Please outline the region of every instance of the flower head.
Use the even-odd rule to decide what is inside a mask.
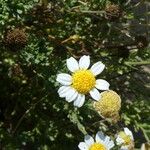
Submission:
[[[134,140],[132,132],[127,128],[124,128],[124,131],[119,132],[119,133],[116,140],[117,144],[117,145],[121,145],[121,150],[130,150],[134,149]]]
[[[120,18],[123,14],[123,12],[120,6],[115,4],[107,4],[105,10],[106,16],[105,14],[106,19],[111,20],[109,21],[113,21]]]
[[[93,138],[94,137],[89,136],[91,135],[86,135],[84,139],[84,142],[80,142],[78,146],[80,150],[109,150],[113,148],[114,146],[114,142],[111,140],[109,136],[105,136],[102,132],[97,132],[95,139],[95,142]]]
[[[22,49],[26,46],[28,38],[27,35],[24,30],[16,28],[17,29],[15,29],[8,31],[7,36],[6,34],[5,41],[4,40],[6,47],[8,47],[10,50],[15,51]]]
[[[102,79],[100,79],[96,80],[96,76],[102,72],[104,70],[105,66],[102,62],[98,62],[93,65],[90,69],[88,69],[90,65],[90,58],[91,57],[83,55],[80,59],[78,63],[77,60],[72,57],[68,59],[67,60],[67,65],[68,69],[73,73],[71,75],[64,73],[58,74],[56,80],[62,85],[59,89],[58,92],[60,97],[65,97],[66,101],[70,102],[74,101],[74,106],[81,107],[84,103],[86,94],[90,93],[91,97],[95,100],[100,100],[101,96],[98,90],[96,89],[103,90],[108,90],[109,88],[109,83],[106,81]]]
[[[101,93],[101,100],[99,101],[95,101],[93,105],[94,108],[102,117],[111,119],[116,120],[116,117],[118,121],[119,111],[121,107],[121,99],[119,95],[115,92],[111,90],[108,91],[105,91]]]

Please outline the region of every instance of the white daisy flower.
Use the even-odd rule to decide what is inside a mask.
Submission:
[[[97,132],[95,139],[95,142],[93,138],[94,137],[89,136],[91,135],[86,135],[84,139],[84,142],[80,142],[78,146],[80,150],[109,150],[113,148],[114,147],[114,143],[110,138],[109,136],[105,136],[102,132],[98,131],[100,132]]]
[[[68,69],[73,73],[71,75],[64,73],[58,74],[56,80],[62,85],[59,89],[58,91],[59,95],[61,98],[65,97],[66,101],[70,102],[74,101],[74,106],[81,107],[84,103],[86,94],[90,93],[91,97],[95,100],[100,100],[101,96],[99,91],[97,90],[109,90],[109,86],[110,86],[108,82],[102,79],[100,79],[96,80],[96,76],[102,72],[106,66],[101,62],[100,61],[96,63],[89,69],[88,69],[90,65],[90,57],[85,55],[80,58],[79,62],[75,59],[72,57],[68,59],[67,60],[67,65]]]
[[[119,150],[131,150],[134,146],[134,140],[132,132],[127,128],[124,128],[124,131],[119,132],[119,134],[118,134],[116,139],[117,145],[121,145],[121,149]]]

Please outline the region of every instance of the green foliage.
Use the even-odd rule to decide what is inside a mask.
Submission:
[[[0,127],[0,149],[7,150],[34,149],[37,150],[64,150],[69,149],[76,150],[79,142],[83,140],[84,134],[94,134],[99,130],[105,131],[109,135],[113,135],[126,126],[130,127],[134,133],[137,149],[142,143],[149,142],[150,134],[149,116],[150,108],[149,69],[150,59],[150,50],[148,46],[148,38],[146,35],[145,27],[148,29],[148,21],[146,16],[149,13],[145,11],[142,16],[137,16],[137,12],[144,4],[140,3],[136,4],[130,1],[118,0],[111,1],[105,0],[81,0],[83,1],[76,0],[48,1],[50,2],[43,1],[44,5],[41,6],[37,0],[0,0],[0,37],[1,41],[0,46],[1,50],[0,57]],[[92,99],[87,98],[85,105],[81,109],[74,108],[71,103],[68,104],[65,100],[59,97],[57,91],[59,86],[56,80],[56,75],[60,72],[67,72],[66,65],[66,59],[72,56],[78,59],[83,55],[90,55],[93,62],[100,60],[106,65],[106,70],[99,77],[108,80],[112,90],[116,91],[122,97],[121,121],[117,124],[111,124],[104,120],[95,112],[91,106]],[[5,43],[5,36],[8,30],[12,30],[16,28],[24,29],[28,36],[28,43],[24,49],[14,52],[8,49]],[[105,10],[106,5],[112,3],[118,5],[123,11],[122,17],[110,21]],[[75,34],[77,38],[72,38]],[[137,20],[137,24],[133,23]]]

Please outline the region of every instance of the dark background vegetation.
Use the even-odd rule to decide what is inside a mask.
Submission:
[[[136,143],[136,148],[140,148],[141,144],[149,141],[150,135],[150,69],[150,50],[149,46],[150,20],[150,5],[149,1],[137,0],[61,0],[57,1],[53,0],[45,0],[41,1],[35,0],[0,0],[0,96],[0,149],[5,150],[64,150],[68,149],[77,150],[78,143],[82,141],[85,133],[94,134],[100,129],[109,135],[113,135],[127,125],[133,131]],[[83,55],[90,55],[93,63],[100,60],[106,65],[106,69],[99,77],[104,78],[111,84],[110,88],[118,93],[122,99],[121,120],[116,124],[111,124],[101,119],[91,106],[91,100],[87,100],[84,106],[79,109],[74,108],[72,104],[69,104],[58,96],[57,91],[59,86],[56,82],[56,75],[60,72],[67,72],[65,61],[71,56],[78,59]]]

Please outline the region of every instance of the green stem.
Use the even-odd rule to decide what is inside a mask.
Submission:
[[[139,62],[125,62],[126,65],[149,65],[150,63],[150,61],[143,61]]]
[[[143,133],[145,138],[147,141],[148,143],[150,140],[143,127],[139,126]]]

